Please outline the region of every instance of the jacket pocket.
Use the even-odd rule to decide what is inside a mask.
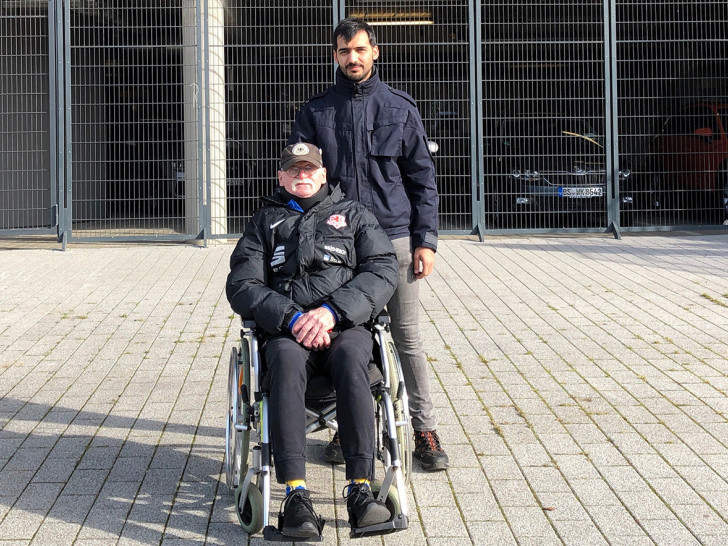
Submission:
[[[404,130],[404,123],[394,121],[384,124],[379,124],[372,129],[370,133],[370,152],[372,156],[381,157],[396,158],[402,155],[402,146]]]

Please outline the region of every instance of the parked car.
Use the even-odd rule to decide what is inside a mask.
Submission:
[[[537,227],[532,220],[538,216],[547,227],[580,226],[590,223],[606,222],[607,177],[605,163],[605,151],[601,138],[587,119],[552,116],[530,116],[503,120],[496,125],[497,136],[494,181],[486,184],[486,206],[490,205],[489,211],[496,226],[510,228]],[[625,214],[630,211],[633,201],[628,184],[630,169],[623,168],[619,171],[620,207]],[[550,221],[555,214],[563,217],[558,225]],[[580,221],[572,220],[580,216]]]
[[[653,171],[660,196],[657,200],[657,205],[664,209],[705,211],[712,221],[728,222],[728,137],[726,131],[728,127],[728,104],[701,102],[683,107],[665,119],[654,143],[655,159],[653,163]]]

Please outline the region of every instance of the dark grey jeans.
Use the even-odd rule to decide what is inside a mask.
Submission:
[[[326,351],[310,351],[299,344],[291,336],[277,336],[267,341],[263,349],[270,388],[269,412],[271,439],[278,483],[305,478],[306,474],[305,391],[308,378],[316,374],[329,374],[336,391],[337,419],[341,444],[346,466],[346,479],[372,479],[374,450],[374,412],[369,380],[368,365],[371,359],[373,343],[371,333],[363,327],[355,327],[338,333]]]
[[[392,336],[402,363],[404,378],[409,400],[409,407],[413,428],[417,431],[431,431],[436,429],[437,421],[434,412],[430,391],[428,362],[425,356],[419,328],[419,283],[414,277],[411,242],[409,238],[399,238],[392,241],[399,263],[399,280],[397,289],[387,305],[392,322]]]

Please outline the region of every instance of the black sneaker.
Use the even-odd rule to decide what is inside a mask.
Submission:
[[[281,509],[283,516],[281,527],[281,534],[291,537],[300,538],[312,538],[320,536],[322,525],[321,519],[314,511],[310,497],[310,492],[305,489],[295,489],[289,493],[283,502]]]
[[[338,433],[337,431],[330,443],[326,446],[325,453],[325,460],[330,463],[335,464],[343,464],[345,463]]]
[[[445,470],[448,466],[449,460],[447,455],[441,446],[439,438],[436,431],[415,431],[414,435],[415,443],[414,456],[420,460],[423,470],[428,471],[438,471]]]
[[[347,486],[350,491],[343,497],[347,498],[347,508],[349,516],[349,522],[352,528],[361,528],[386,522],[390,520],[391,516],[390,512],[384,503],[375,499],[369,485],[365,483],[357,483]]]

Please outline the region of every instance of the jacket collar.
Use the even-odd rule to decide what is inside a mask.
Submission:
[[[336,80],[335,87],[336,91],[348,97],[361,93],[363,95],[368,95],[372,94],[380,82],[377,68],[374,64],[372,68],[372,73],[370,77],[363,82],[355,82],[346,77],[339,66],[336,71]]]
[[[344,197],[341,189],[338,184],[334,186],[329,186],[329,194],[323,199],[311,208],[310,210],[317,210],[325,206],[341,201]],[[261,198],[264,202],[289,208],[287,200],[280,191],[276,191],[273,195]]]

